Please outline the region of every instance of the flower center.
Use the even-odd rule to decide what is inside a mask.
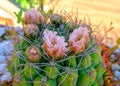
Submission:
[[[76,37],[75,42],[79,41],[80,39],[81,41],[82,35],[80,35]]]
[[[53,46],[54,45],[58,43],[56,42],[54,38],[51,42]]]
[[[30,54],[34,55],[38,54],[37,53],[36,49],[32,48],[30,52]]]

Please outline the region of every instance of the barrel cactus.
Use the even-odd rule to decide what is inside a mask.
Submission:
[[[92,32],[91,28],[84,24],[84,25],[75,22],[71,20],[68,20],[65,16],[58,14],[54,14],[52,15],[48,18],[49,22],[44,20],[45,19],[44,15],[37,10],[36,9],[32,9],[25,13],[24,21],[25,19],[24,28],[24,34],[17,34],[20,35],[19,41],[15,45],[15,49],[13,53],[13,55],[10,61],[10,64],[8,68],[10,72],[13,77],[13,86],[102,86],[104,83],[103,76],[106,71],[101,54],[99,43],[96,39]],[[69,22],[72,22],[77,25],[72,27],[70,26]]]

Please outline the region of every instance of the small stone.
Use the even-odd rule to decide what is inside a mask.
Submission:
[[[3,74],[8,71],[7,66],[7,64],[1,63],[0,64],[0,75]]]
[[[24,32],[23,28],[19,27],[15,27],[14,30],[18,33],[16,34],[20,34],[23,35],[24,33]]]
[[[1,76],[0,77],[1,84],[5,82],[7,82],[11,81],[12,77],[10,73],[8,72],[7,72]]]
[[[0,28],[0,37],[4,35],[5,33],[5,29],[1,27]]]
[[[118,78],[114,77],[113,79],[114,81],[118,81]]]
[[[10,60],[11,56],[4,56],[0,55],[0,64],[8,64],[6,63]]]
[[[2,56],[6,55],[10,55],[12,50],[14,49],[13,42],[11,41],[4,41],[0,43],[0,55],[4,55]]]
[[[120,86],[119,84],[116,84],[116,86]]]
[[[117,59],[113,53],[110,58],[111,61],[115,61]]]
[[[120,76],[120,71],[117,71],[117,69],[114,73],[117,78],[119,78]]]
[[[5,56],[0,55],[0,64],[5,63]]]
[[[112,64],[112,70],[120,70],[120,65],[116,63],[114,64]]]
[[[120,57],[120,48],[119,48],[115,50],[114,53],[116,57]]]

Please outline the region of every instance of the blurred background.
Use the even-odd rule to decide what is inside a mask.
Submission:
[[[106,39],[106,43],[110,42],[109,43],[113,44],[120,35],[119,36],[120,29],[119,24],[120,26],[120,0],[0,0],[0,24],[7,24],[13,26],[21,26],[21,24],[18,24],[17,19],[18,19],[16,15],[15,14],[19,12],[22,9],[24,15],[24,12],[31,8],[40,8],[38,9],[45,11],[43,12],[48,12],[51,8],[53,12],[61,13],[62,12],[66,12],[70,14],[72,16],[79,17],[77,18],[82,19],[86,18],[86,22],[90,23],[95,26],[99,25],[100,26],[96,29],[102,34],[103,34]]]
[[[84,20],[87,24],[91,25],[92,29],[98,33],[96,34],[102,34],[102,35],[104,38],[104,44],[106,44],[108,45],[104,48],[109,50],[108,51],[104,50],[109,54],[107,58],[108,63],[110,62],[110,69],[114,70],[113,71],[114,76],[117,76],[114,78],[115,83],[118,82],[118,85],[112,85],[115,86],[120,86],[120,45],[115,51],[116,56],[112,54],[111,55],[111,50],[113,54],[113,52],[110,48],[116,44],[116,41],[119,37],[119,41],[118,41],[120,44],[120,4],[120,0],[0,0],[0,67],[3,63],[4,66],[5,58],[4,53],[8,52],[7,53],[8,55],[6,56],[10,57],[11,55],[9,52],[13,50],[13,45],[10,38],[14,37],[16,33],[14,30],[7,31],[4,30],[10,28],[14,29],[18,27],[20,27],[19,30],[21,27],[21,31],[23,31],[21,20],[21,19],[24,15],[24,11],[25,12],[31,8],[36,8],[40,10],[43,14],[58,13],[63,14],[63,15],[67,14],[73,18],[74,20],[77,18],[80,20]],[[8,39],[4,37],[8,36]],[[0,81],[1,79],[1,73],[0,75]],[[10,44],[9,46],[7,45]]]

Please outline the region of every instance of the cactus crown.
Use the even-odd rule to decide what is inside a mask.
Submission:
[[[17,34],[20,35],[19,41],[15,46],[14,55],[15,57],[11,59],[11,68],[13,68],[13,77],[15,72],[20,72],[21,77],[21,81],[24,77],[27,78],[26,82],[32,81],[31,82],[34,86],[38,86],[44,82],[44,86],[75,86],[76,84],[80,85],[82,82],[83,86],[85,83],[83,82],[84,78],[85,77],[81,78],[82,80],[79,79],[81,76],[81,72],[83,72],[83,76],[88,74],[89,77],[92,76],[96,77],[96,72],[95,70],[96,66],[102,63],[102,59],[100,55],[100,50],[98,49],[99,45],[99,43],[92,34],[92,31],[90,27],[83,22],[76,20],[75,22],[66,12],[65,15],[55,14],[51,15],[51,16],[46,18],[44,14],[43,16],[38,10],[34,9],[31,10],[25,13],[24,21],[25,19],[24,28],[24,34]],[[96,56],[100,56],[97,58],[93,56],[93,58],[92,58],[92,53],[97,53]],[[91,81],[91,85],[95,82],[96,78]],[[94,70],[95,74],[91,74],[94,72]],[[91,80],[88,80],[88,84],[89,82]],[[47,85],[50,84],[53,83],[52,85]],[[35,77],[39,76],[39,78]],[[39,85],[36,84],[39,83]],[[69,83],[69,85],[66,84]],[[54,80],[57,79],[56,81]]]

